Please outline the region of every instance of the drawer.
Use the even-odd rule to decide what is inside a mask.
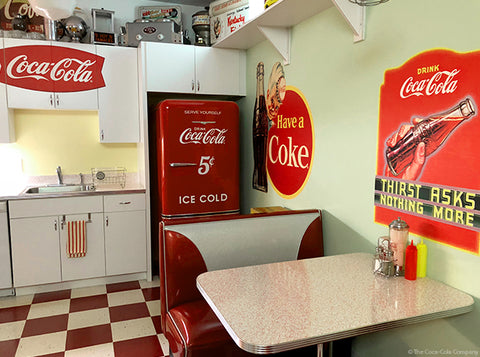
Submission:
[[[36,217],[58,215],[77,214],[101,212],[103,211],[103,207],[102,196],[94,195],[96,196],[74,197],[56,198],[34,199],[30,199],[9,201],[9,208],[10,218]]]
[[[145,194],[134,194],[116,195],[112,195],[104,196],[104,212],[130,211],[139,210],[145,210]]]

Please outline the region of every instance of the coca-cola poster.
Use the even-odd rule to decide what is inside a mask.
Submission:
[[[480,56],[480,51],[461,53],[446,49],[435,49],[417,54],[399,67],[387,70],[380,91],[377,161],[374,198],[376,222],[387,225],[400,216],[410,227],[411,233],[475,254],[479,254],[480,210],[480,177],[477,172],[480,162],[480,148],[478,138],[480,130],[480,117],[478,113],[480,102],[480,89],[478,85]]]
[[[106,86],[102,74],[104,58],[93,53],[61,46],[36,45],[10,47],[0,50],[0,57],[5,59],[4,63],[0,62],[0,81],[12,86],[36,91],[57,92],[72,92],[90,90]]]
[[[267,192],[268,188],[267,178],[276,193],[285,198],[290,199],[296,197],[304,188],[309,178],[312,166],[314,150],[314,132],[311,112],[307,100],[301,91],[293,86],[287,85],[282,65],[278,62],[273,65],[268,81],[266,95],[264,91],[264,65],[261,61],[257,66],[257,93],[254,111],[253,130],[254,170],[252,180],[252,187],[260,191]]]

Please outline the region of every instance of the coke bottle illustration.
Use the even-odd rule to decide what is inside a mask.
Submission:
[[[420,142],[425,142],[425,157],[429,156],[438,149],[457,126],[474,115],[475,113],[474,105],[471,99],[467,98],[454,107],[442,113],[434,114],[418,123],[408,130],[406,134],[392,147],[387,147],[386,152],[386,160],[392,174],[397,176],[403,172],[413,161],[416,148]]]
[[[254,162],[254,168],[252,184],[253,188],[267,193],[268,187],[267,183],[266,160],[267,143],[268,133],[268,119],[265,96],[264,93],[264,65],[262,61],[257,64],[256,80],[257,79],[256,97],[253,120],[253,140]]]

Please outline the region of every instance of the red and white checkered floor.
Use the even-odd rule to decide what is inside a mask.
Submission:
[[[62,356],[68,357],[75,356],[101,357],[114,356],[156,357],[168,355],[168,343],[160,329],[159,281],[152,282],[138,281],[112,284],[15,297],[0,297],[0,357],[46,356],[53,357]]]

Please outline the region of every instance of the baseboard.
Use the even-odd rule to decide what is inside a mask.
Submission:
[[[121,275],[86,279],[78,280],[56,283],[23,287],[18,287],[14,289],[17,296],[46,292],[62,290],[85,287],[99,285],[138,280],[147,280],[147,272],[143,272],[139,273]]]

